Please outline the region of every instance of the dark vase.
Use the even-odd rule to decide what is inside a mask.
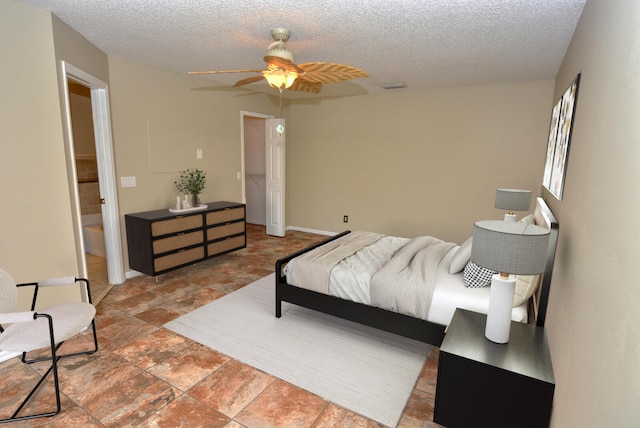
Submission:
[[[197,194],[192,194],[191,197],[191,203],[192,207],[199,207],[201,203],[200,200],[199,195]]]

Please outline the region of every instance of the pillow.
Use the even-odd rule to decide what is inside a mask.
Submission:
[[[472,241],[473,237],[470,237],[458,248],[452,258],[449,269],[449,274],[456,274],[462,271],[466,265],[470,260],[472,245]]]
[[[535,225],[535,221],[534,216],[533,214],[529,214],[521,219],[520,222],[521,223],[527,224],[530,225]]]
[[[466,287],[475,288],[489,286],[491,283],[492,276],[498,272],[481,267],[470,261],[465,266],[463,275],[464,283]]]
[[[513,307],[519,306],[528,300],[533,294],[536,290],[540,282],[541,275],[540,274],[536,275],[517,275],[516,280],[515,291],[513,303]]]

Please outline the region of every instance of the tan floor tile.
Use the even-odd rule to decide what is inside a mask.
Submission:
[[[331,404],[327,408],[322,414],[318,420],[314,423],[313,428],[333,428],[337,427],[346,428],[385,428],[385,425],[378,423],[367,418]]]
[[[410,398],[402,417],[397,428],[427,427],[437,427],[440,425],[433,423],[433,417],[435,394],[417,390],[416,389]]]
[[[188,394],[206,403],[229,417],[234,417],[268,387],[276,379],[263,372],[234,360],[231,360],[188,391]]]
[[[427,359],[421,372],[415,388],[435,395],[435,391],[437,382],[437,374],[439,354],[439,348],[433,346],[433,348]]]
[[[176,305],[169,302],[166,302],[155,307],[142,312],[136,315],[137,318],[157,327],[161,327],[165,324],[178,318],[186,313],[190,312],[190,308],[186,307],[176,307]]]
[[[148,368],[148,372],[181,390],[185,391],[229,361],[229,357],[198,343],[191,341],[180,348],[172,355],[152,367]]]
[[[182,350],[190,341],[186,338],[166,329],[162,328],[152,332],[152,333],[114,351],[114,352],[130,362],[143,369],[147,369],[161,363]]]
[[[139,425],[140,428],[147,427],[161,427],[182,428],[205,427],[209,428],[228,427],[229,418],[201,402],[187,395],[183,394],[161,409]]]
[[[128,317],[103,328],[99,328],[98,333],[98,338],[101,349],[106,350],[113,351],[126,346],[131,343],[156,331],[158,327],[149,324],[135,317]]]
[[[316,395],[296,387],[281,380],[276,380],[250,404],[233,419],[250,428],[257,427],[265,428],[286,427],[310,427],[313,423],[327,407],[329,403]]]
[[[145,372],[141,372],[137,375],[129,378],[109,388],[102,391],[98,398],[82,405],[84,409],[95,417],[107,427],[135,426],[149,417],[175,399],[179,392],[168,384]]]
[[[142,370],[124,359],[112,353],[99,352],[90,356],[65,360],[61,363],[60,374],[63,392],[83,407],[93,403],[100,402],[105,391],[111,390],[131,378],[140,374]]]

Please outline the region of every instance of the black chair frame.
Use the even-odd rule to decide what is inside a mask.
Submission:
[[[97,336],[95,322],[95,318],[91,321],[91,325],[93,340],[93,349],[89,350],[61,355],[56,354],[65,341],[56,344],[54,335],[53,318],[49,315],[45,313],[37,313],[37,310],[33,318],[46,318],[48,321],[50,344],[50,354],[46,356],[42,357],[27,359],[27,352],[22,353],[21,361],[26,364],[31,364],[44,361],[51,361],[51,365],[15,411],[10,418],[0,420],[0,424],[17,421],[27,420],[44,417],[51,417],[57,415],[61,410],[61,399],[58,370],[58,363],[61,359],[71,357],[82,355],[89,355],[97,352],[98,348]],[[22,416],[17,416],[52,372],[53,376],[56,402],[56,408],[52,411]],[[34,286],[34,292],[31,307],[31,311],[35,311],[39,286],[37,282],[16,284],[17,287]],[[88,303],[92,304],[90,286],[89,280],[84,278],[75,278],[75,282],[84,282],[86,287],[88,298]],[[0,332],[5,331],[0,324]]]

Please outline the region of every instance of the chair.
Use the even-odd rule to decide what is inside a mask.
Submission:
[[[22,362],[28,364],[41,361],[51,361],[51,365],[35,386],[10,418],[1,420],[2,423],[57,415],[61,409],[60,389],[58,375],[58,361],[63,358],[95,353],[98,349],[95,321],[95,308],[91,302],[89,280],[82,278],[66,277],[39,281],[30,283],[16,284],[10,275],[0,268],[0,350],[22,353]],[[60,304],[41,309],[35,310],[39,288],[82,283],[86,285],[89,303],[76,302]],[[51,372],[53,375],[56,403],[56,410],[23,416],[17,416]],[[58,356],[57,352],[64,341],[89,328],[91,325],[93,338],[93,349]],[[18,296],[18,287],[33,287],[31,311],[13,312]],[[46,356],[30,359],[26,358],[28,352],[48,347]]]

